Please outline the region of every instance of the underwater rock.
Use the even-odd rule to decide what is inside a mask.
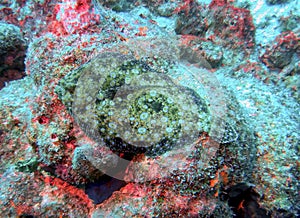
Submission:
[[[77,147],[74,152],[74,154],[72,160],[72,168],[81,175],[88,179],[90,181],[95,181],[99,179],[103,174],[105,172],[103,169],[109,169],[114,168],[117,166],[118,162],[117,157],[113,156],[111,151],[109,151],[103,147],[99,146],[94,146],[82,145],[81,147]],[[102,169],[103,170],[101,172],[100,169]]]
[[[223,49],[214,43],[210,41],[203,41],[198,44],[197,45],[198,48],[203,57],[206,59],[211,66],[212,68],[216,68],[220,66],[222,63],[223,58],[224,60],[223,52],[224,54]]]
[[[2,22],[0,22],[0,89],[6,84],[4,83],[14,80],[23,78],[25,75],[25,65],[24,63],[26,46],[25,41],[22,35],[20,28],[14,25]]]
[[[208,39],[219,42],[224,46],[234,48],[238,48],[242,46],[246,48],[250,48],[254,46],[254,37],[255,29],[252,17],[249,10],[242,8],[237,8],[228,4],[211,4],[210,7],[201,5],[195,1],[188,1],[185,5],[177,9],[178,16],[175,29],[176,33],[185,35],[189,34],[197,36],[201,38]]]
[[[284,32],[278,36],[277,36],[275,40],[270,47],[266,49],[265,53],[260,57],[262,61],[267,67],[272,68],[279,68],[281,69],[288,65],[292,60],[293,55],[297,55],[299,60],[300,50],[299,42],[300,38],[299,35],[294,33],[295,32],[287,31],[289,32]]]
[[[266,0],[267,4],[272,5],[281,4],[289,2],[291,0]]]
[[[123,12],[128,11],[136,7],[134,3],[136,2],[133,0],[128,1],[124,0],[119,1],[111,0],[93,0],[93,4],[97,6],[98,7],[103,7],[103,6],[111,9],[117,12]]]
[[[292,31],[296,33],[299,28],[298,22],[299,24],[300,20],[300,14],[292,11],[287,15],[289,16],[282,16],[279,21],[280,23],[280,27],[282,31],[283,32]]]
[[[144,0],[151,10],[142,15],[139,8],[128,13],[117,13],[103,8],[97,12],[101,19],[101,26],[93,11],[91,0],[38,1],[34,0],[22,1],[6,0],[1,6],[14,8],[0,8],[0,17],[7,16],[4,20],[20,25],[23,32],[30,29],[30,44],[26,62],[27,78],[12,82],[1,91],[0,106],[1,159],[0,216],[11,217],[149,217],[232,217],[239,212],[248,215],[262,215],[263,207],[275,217],[296,217],[299,210],[298,185],[299,171],[298,138],[299,117],[296,112],[298,105],[293,99],[289,90],[280,79],[277,84],[261,82],[273,71],[257,62],[260,45],[247,40],[247,34],[252,31],[247,10],[230,6],[233,1],[213,0],[209,6],[202,6],[204,18],[195,13],[198,20],[186,21],[187,29],[200,22],[198,45],[185,44],[189,49],[178,48],[177,41],[172,38],[176,15],[166,18],[156,17],[155,12],[167,2],[181,5],[172,12],[171,7],[166,10],[166,16],[178,13],[183,17],[195,9],[192,0],[182,2]],[[296,93],[299,75],[299,61],[293,59],[277,76],[282,76]],[[147,136],[142,140],[146,144],[153,139],[149,132],[159,131],[165,140],[153,147],[141,146],[141,137],[121,141],[115,136],[126,131],[127,126],[136,135]],[[192,128],[196,124],[180,125],[172,111],[183,110],[187,115],[176,114],[188,119],[200,111],[201,131],[184,130],[186,126]],[[248,10],[255,16],[267,21],[268,11],[280,8],[262,3],[263,14],[255,2],[235,1],[235,5],[249,4]],[[149,118],[161,122],[160,115],[172,119],[173,130],[162,125],[145,131]],[[129,121],[122,127],[120,120],[130,119],[116,108],[129,107],[126,112],[139,123]],[[221,199],[225,191],[233,198],[240,193],[238,200],[230,205]],[[263,38],[268,41],[273,32],[265,29],[266,34],[259,35],[256,39]],[[128,179],[129,183],[120,189],[118,178]],[[156,20],[159,26],[167,26],[168,32],[154,28]],[[149,34],[165,38],[156,44]],[[248,182],[254,185],[259,196],[249,190]],[[111,121],[119,122],[120,131],[112,127]],[[204,51],[202,58],[198,56],[202,41]],[[147,34],[136,34],[138,29],[147,29]],[[273,30],[280,30],[279,24],[274,21]],[[247,59],[240,54],[243,50],[249,54]],[[110,177],[101,177],[107,170]],[[115,175],[120,169],[122,176]],[[253,50],[244,48],[254,46]],[[214,20],[221,21],[217,25]],[[243,199],[243,195],[251,196]]]
[[[205,24],[205,22],[213,22],[208,19],[205,17],[209,17],[210,13],[207,8],[199,4],[195,1],[189,1],[188,5],[181,7],[177,9],[178,13],[178,17],[176,21],[176,26],[175,30],[177,34],[187,35],[190,34],[201,37],[205,37],[205,32],[208,31],[208,25]]]
[[[50,17],[53,19],[48,19],[47,23],[48,23],[48,31],[58,36],[73,34],[86,31],[87,29],[92,28],[96,26],[100,23],[100,16],[92,12],[91,5],[91,0],[76,0],[74,1],[58,3],[55,5],[55,9],[53,11],[53,16]]]
[[[156,10],[159,15],[165,17],[170,17],[174,14],[174,10],[176,9],[177,4],[174,2],[165,2],[165,3],[155,7],[156,6],[152,5],[154,10]]]
[[[19,50],[23,48],[25,44],[25,42],[21,33],[21,32],[20,28],[14,25],[2,22],[0,22],[0,55],[3,55],[11,51],[15,50]]]

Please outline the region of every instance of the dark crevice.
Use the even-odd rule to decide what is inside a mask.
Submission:
[[[249,218],[256,217],[265,218],[269,218],[271,217],[265,209],[260,207],[259,200],[260,202],[261,198],[259,194],[254,190],[254,186],[246,183],[239,183],[227,189],[223,192],[225,194],[221,196],[221,199],[228,202],[228,206],[233,209],[232,210],[235,215],[232,217],[239,218]]]
[[[85,187],[85,192],[89,197],[95,204],[99,204],[111,197],[114,192],[119,190],[127,184],[125,181],[119,180],[114,178],[107,175],[103,175],[98,181],[91,183],[86,184]]]

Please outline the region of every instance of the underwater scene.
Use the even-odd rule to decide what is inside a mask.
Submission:
[[[0,0],[0,218],[16,217],[21,218],[124,218],[180,217],[195,218],[300,218],[300,0],[295,0],[52,0]]]

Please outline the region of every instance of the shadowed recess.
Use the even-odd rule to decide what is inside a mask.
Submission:
[[[125,181],[119,180],[109,176],[105,175],[101,177],[97,182],[89,183],[85,186],[85,193],[90,197],[88,198],[92,199],[95,204],[99,204],[101,203],[110,197],[115,191],[119,190],[127,184]]]

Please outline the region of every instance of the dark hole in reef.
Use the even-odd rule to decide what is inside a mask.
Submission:
[[[13,49],[9,49],[6,51],[2,51],[2,53],[0,48],[0,91],[4,86],[5,88],[5,83],[7,83],[11,81],[21,79],[25,77],[26,76],[25,69],[25,65],[26,51],[27,47],[24,45],[15,45],[17,46]]]
[[[49,174],[53,176],[61,179],[67,182],[72,185],[76,186],[81,189],[83,189],[88,196],[94,203],[95,204],[99,204],[111,197],[114,192],[119,190],[127,184],[125,181],[113,178],[113,177],[106,175],[105,174],[97,179],[98,180],[87,182],[89,183],[82,185],[81,183],[80,185],[72,183],[72,181],[67,181],[62,178],[58,176],[57,177],[56,170],[57,166],[53,165],[49,166],[42,166],[42,169],[49,173]],[[126,171],[127,166],[122,165],[118,164],[114,170],[115,173],[122,178],[125,174],[125,169]],[[119,155],[124,159],[128,160],[132,160],[133,156],[127,155],[129,154],[123,154],[123,153]],[[23,217],[28,217],[24,215]],[[27,216],[30,217],[32,216]]]
[[[33,215],[23,214],[17,217],[22,218],[34,218],[34,216]]]
[[[49,166],[42,166],[42,169],[49,173],[51,175],[59,178],[67,182],[72,185],[76,186],[81,189],[83,189],[88,196],[94,203],[95,204],[99,204],[111,197],[114,192],[119,190],[127,184],[125,181],[113,178],[113,177],[106,175],[101,176],[97,180],[91,181],[84,185],[80,184],[80,185],[72,183],[72,181],[67,181],[60,177],[56,175],[56,170],[57,166],[53,165]],[[115,169],[114,167],[114,172],[119,176],[122,178],[125,174],[125,171],[127,167],[127,165],[122,165],[118,164]],[[125,154],[121,153],[123,154],[118,155],[125,159],[130,161],[134,157],[131,155]],[[26,217],[28,216],[23,216]]]
[[[83,189],[84,188],[85,192],[94,203],[95,204],[99,204],[111,197],[114,192],[119,190],[127,184],[125,181],[117,179],[108,175],[104,174],[104,175],[100,177],[95,181],[90,182],[84,185]],[[123,163],[119,163],[113,170],[115,175],[118,175],[118,178],[123,178],[125,174],[126,168],[129,166]],[[119,156],[124,159],[128,160],[128,163],[132,160],[134,156],[131,154],[123,153],[119,153]]]
[[[254,189],[254,186],[250,185],[246,183],[239,183],[227,189],[223,192],[224,194],[220,196],[221,199],[228,202],[229,207],[231,207],[235,215],[233,216],[236,218],[247,218],[256,217],[265,218],[269,218],[271,217],[265,209],[261,208],[259,204],[260,196]]]
[[[125,181],[119,180],[114,178],[107,175],[103,175],[98,181],[91,183],[86,184],[85,187],[85,192],[89,197],[95,204],[99,204],[111,197],[113,193],[114,192],[119,190],[127,184]]]
[[[4,86],[5,88],[5,83],[7,83],[11,81],[21,79],[25,77],[26,76],[25,71],[25,67],[22,69],[11,69],[5,68],[7,69],[2,69],[0,73],[0,91]]]

